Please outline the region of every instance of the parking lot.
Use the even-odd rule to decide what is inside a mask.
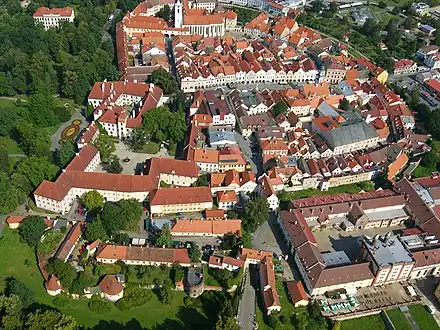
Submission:
[[[394,76],[394,82],[399,86],[407,89],[409,95],[415,88],[418,88],[420,92],[420,102],[425,104],[433,110],[439,107],[439,103],[431,93],[420,83],[413,79],[413,76]]]

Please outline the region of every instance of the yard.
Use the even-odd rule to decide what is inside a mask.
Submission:
[[[381,314],[378,314],[374,315],[358,318],[347,320],[341,322],[341,330],[354,330],[352,329],[361,330],[386,330],[386,328],[385,324],[380,315]]]
[[[418,305],[413,305],[409,306],[409,309],[412,317],[417,324],[420,330],[430,330],[437,329],[439,328],[437,323],[432,315],[427,311],[426,307],[420,304],[416,304]]]
[[[206,317],[203,311],[199,308],[185,307],[182,299],[187,295],[183,292],[173,292],[171,302],[165,306],[157,299],[156,295],[145,305],[132,309],[128,312],[119,311],[116,307],[109,313],[99,315],[91,312],[88,308],[88,300],[71,300],[67,306],[59,309],[63,312],[76,318],[79,324],[89,327],[98,326],[107,330],[126,328],[140,328],[135,324],[139,322],[142,328],[162,328],[168,326],[171,328],[176,328],[175,321],[179,320],[189,327],[209,328],[214,321]],[[0,253],[3,257],[0,260],[0,279],[2,283],[4,279],[10,276],[15,277],[24,283],[33,291],[35,300],[43,304],[53,306],[53,298],[46,293],[43,284],[43,280],[37,266],[34,252],[26,245],[20,242],[18,232],[5,227],[3,231],[3,235],[0,239]],[[7,258],[4,256],[14,256]]]
[[[390,319],[396,329],[403,330],[412,330],[412,328],[405,316],[398,308],[386,311],[386,313]]]

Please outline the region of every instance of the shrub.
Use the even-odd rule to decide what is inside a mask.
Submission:
[[[110,302],[103,300],[99,299],[97,299],[89,302],[88,307],[91,312],[101,314],[105,313],[109,313],[112,309],[112,305]]]
[[[64,296],[59,296],[53,299],[53,303],[56,307],[60,307],[61,308],[67,306],[70,302],[69,298]]]
[[[135,307],[141,306],[147,303],[152,297],[151,292],[137,287],[127,287],[124,293],[124,297],[115,303],[116,307],[121,310],[128,310]]]
[[[71,117],[71,114],[69,108],[67,107],[61,106],[63,107],[59,107],[55,108],[54,112],[59,121],[63,123],[69,121]]]

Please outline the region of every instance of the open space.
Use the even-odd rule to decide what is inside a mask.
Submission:
[[[387,314],[396,329],[403,330],[412,330],[412,328],[405,316],[398,308],[386,311]]]
[[[387,329],[384,322],[379,314],[375,314],[377,315],[373,315],[360,318],[353,319],[342,321],[341,326],[341,330],[373,330],[371,329],[378,330],[385,330]]]
[[[438,327],[437,323],[431,314],[430,315],[425,305],[418,304],[416,305],[409,306],[409,308],[411,316],[414,320],[418,326],[420,330],[427,330],[438,329]]]

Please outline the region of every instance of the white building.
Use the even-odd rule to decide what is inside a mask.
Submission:
[[[46,7],[39,7],[33,15],[34,21],[43,25],[46,30],[50,28],[58,28],[61,22],[66,21],[73,23],[74,19],[74,11],[72,7],[56,8],[50,9]]]

